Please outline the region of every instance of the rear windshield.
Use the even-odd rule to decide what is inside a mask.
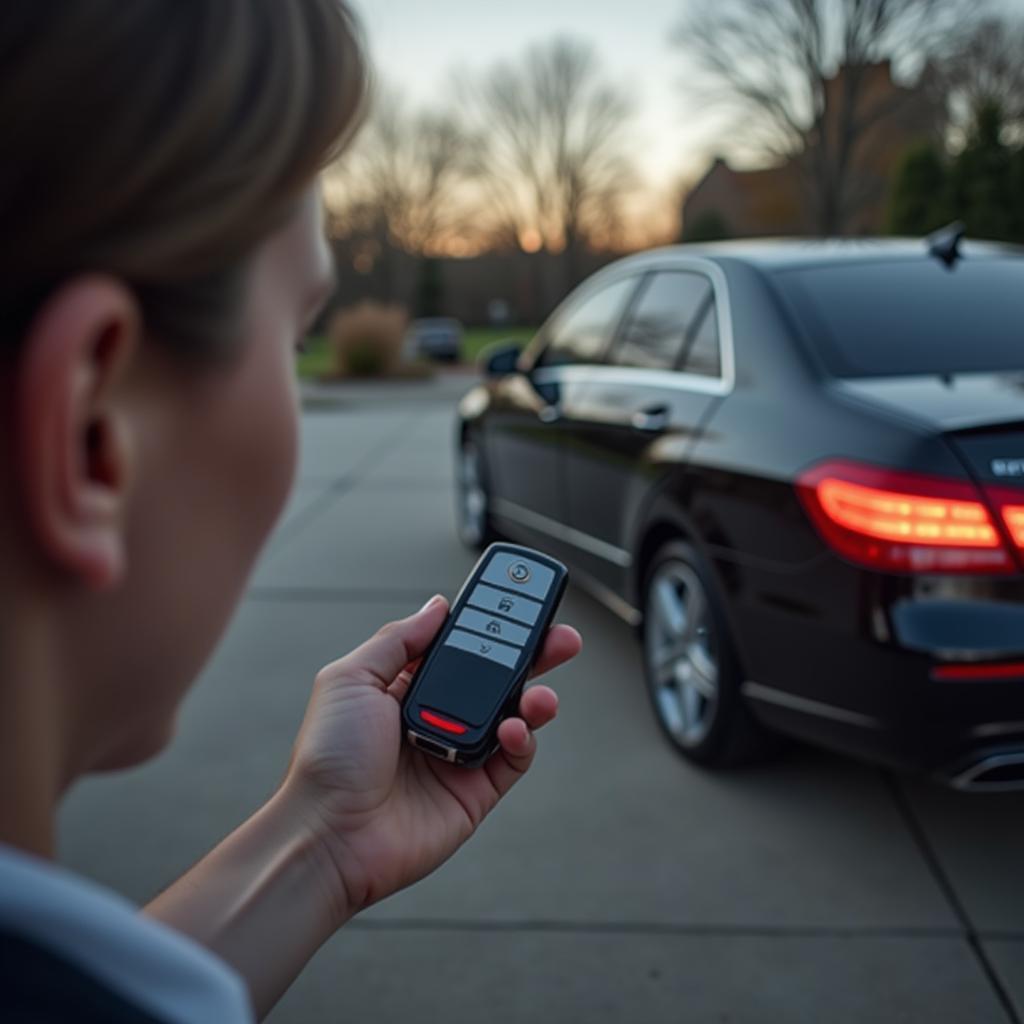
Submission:
[[[828,371],[838,377],[925,375],[1024,370],[1024,258],[964,259],[949,270],[937,260],[851,264],[778,271],[773,277]]]

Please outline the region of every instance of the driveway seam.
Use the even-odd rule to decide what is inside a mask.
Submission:
[[[327,478],[333,481],[290,522],[284,525],[274,540],[268,553],[273,558],[320,513],[323,508],[332,504],[340,497],[351,491],[382,453],[398,441],[411,423],[419,417],[410,414],[388,435],[370,448],[357,463],[355,467],[335,478]]]
[[[247,590],[246,599],[271,602],[294,603],[310,602],[325,603],[352,601],[388,603],[415,600],[423,601],[432,596],[433,591],[425,588],[347,588],[256,585]]]
[[[1014,1001],[984,949],[982,939],[943,865],[910,801],[896,778],[889,772],[883,772],[883,777],[898,810],[932,876],[962,928],[962,935],[1002,1007],[1010,1024],[1021,1024],[1021,1018],[1017,1011]]]
[[[357,918],[347,923],[346,928],[388,931],[439,931],[577,933],[625,935],[652,935],[710,937],[790,938],[883,939],[942,940],[963,939],[963,932],[957,928],[871,927],[850,927],[749,925],[682,924],[618,921],[594,922],[542,919],[522,921],[476,921],[453,919],[397,919],[363,920]]]

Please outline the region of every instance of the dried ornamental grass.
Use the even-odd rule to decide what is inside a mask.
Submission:
[[[334,371],[338,376],[377,376],[394,374],[399,370],[403,341],[408,325],[408,316],[403,308],[366,301],[334,314],[328,326],[328,343],[331,351]]]

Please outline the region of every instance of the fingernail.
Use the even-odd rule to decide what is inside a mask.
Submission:
[[[416,614],[421,614],[428,610],[432,606],[441,600],[441,595],[436,594],[430,598],[426,602]]]

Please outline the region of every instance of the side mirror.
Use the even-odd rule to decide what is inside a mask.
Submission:
[[[484,376],[492,378],[498,378],[516,372],[521,351],[520,345],[507,342],[496,342],[483,349],[478,357],[478,363]]]

